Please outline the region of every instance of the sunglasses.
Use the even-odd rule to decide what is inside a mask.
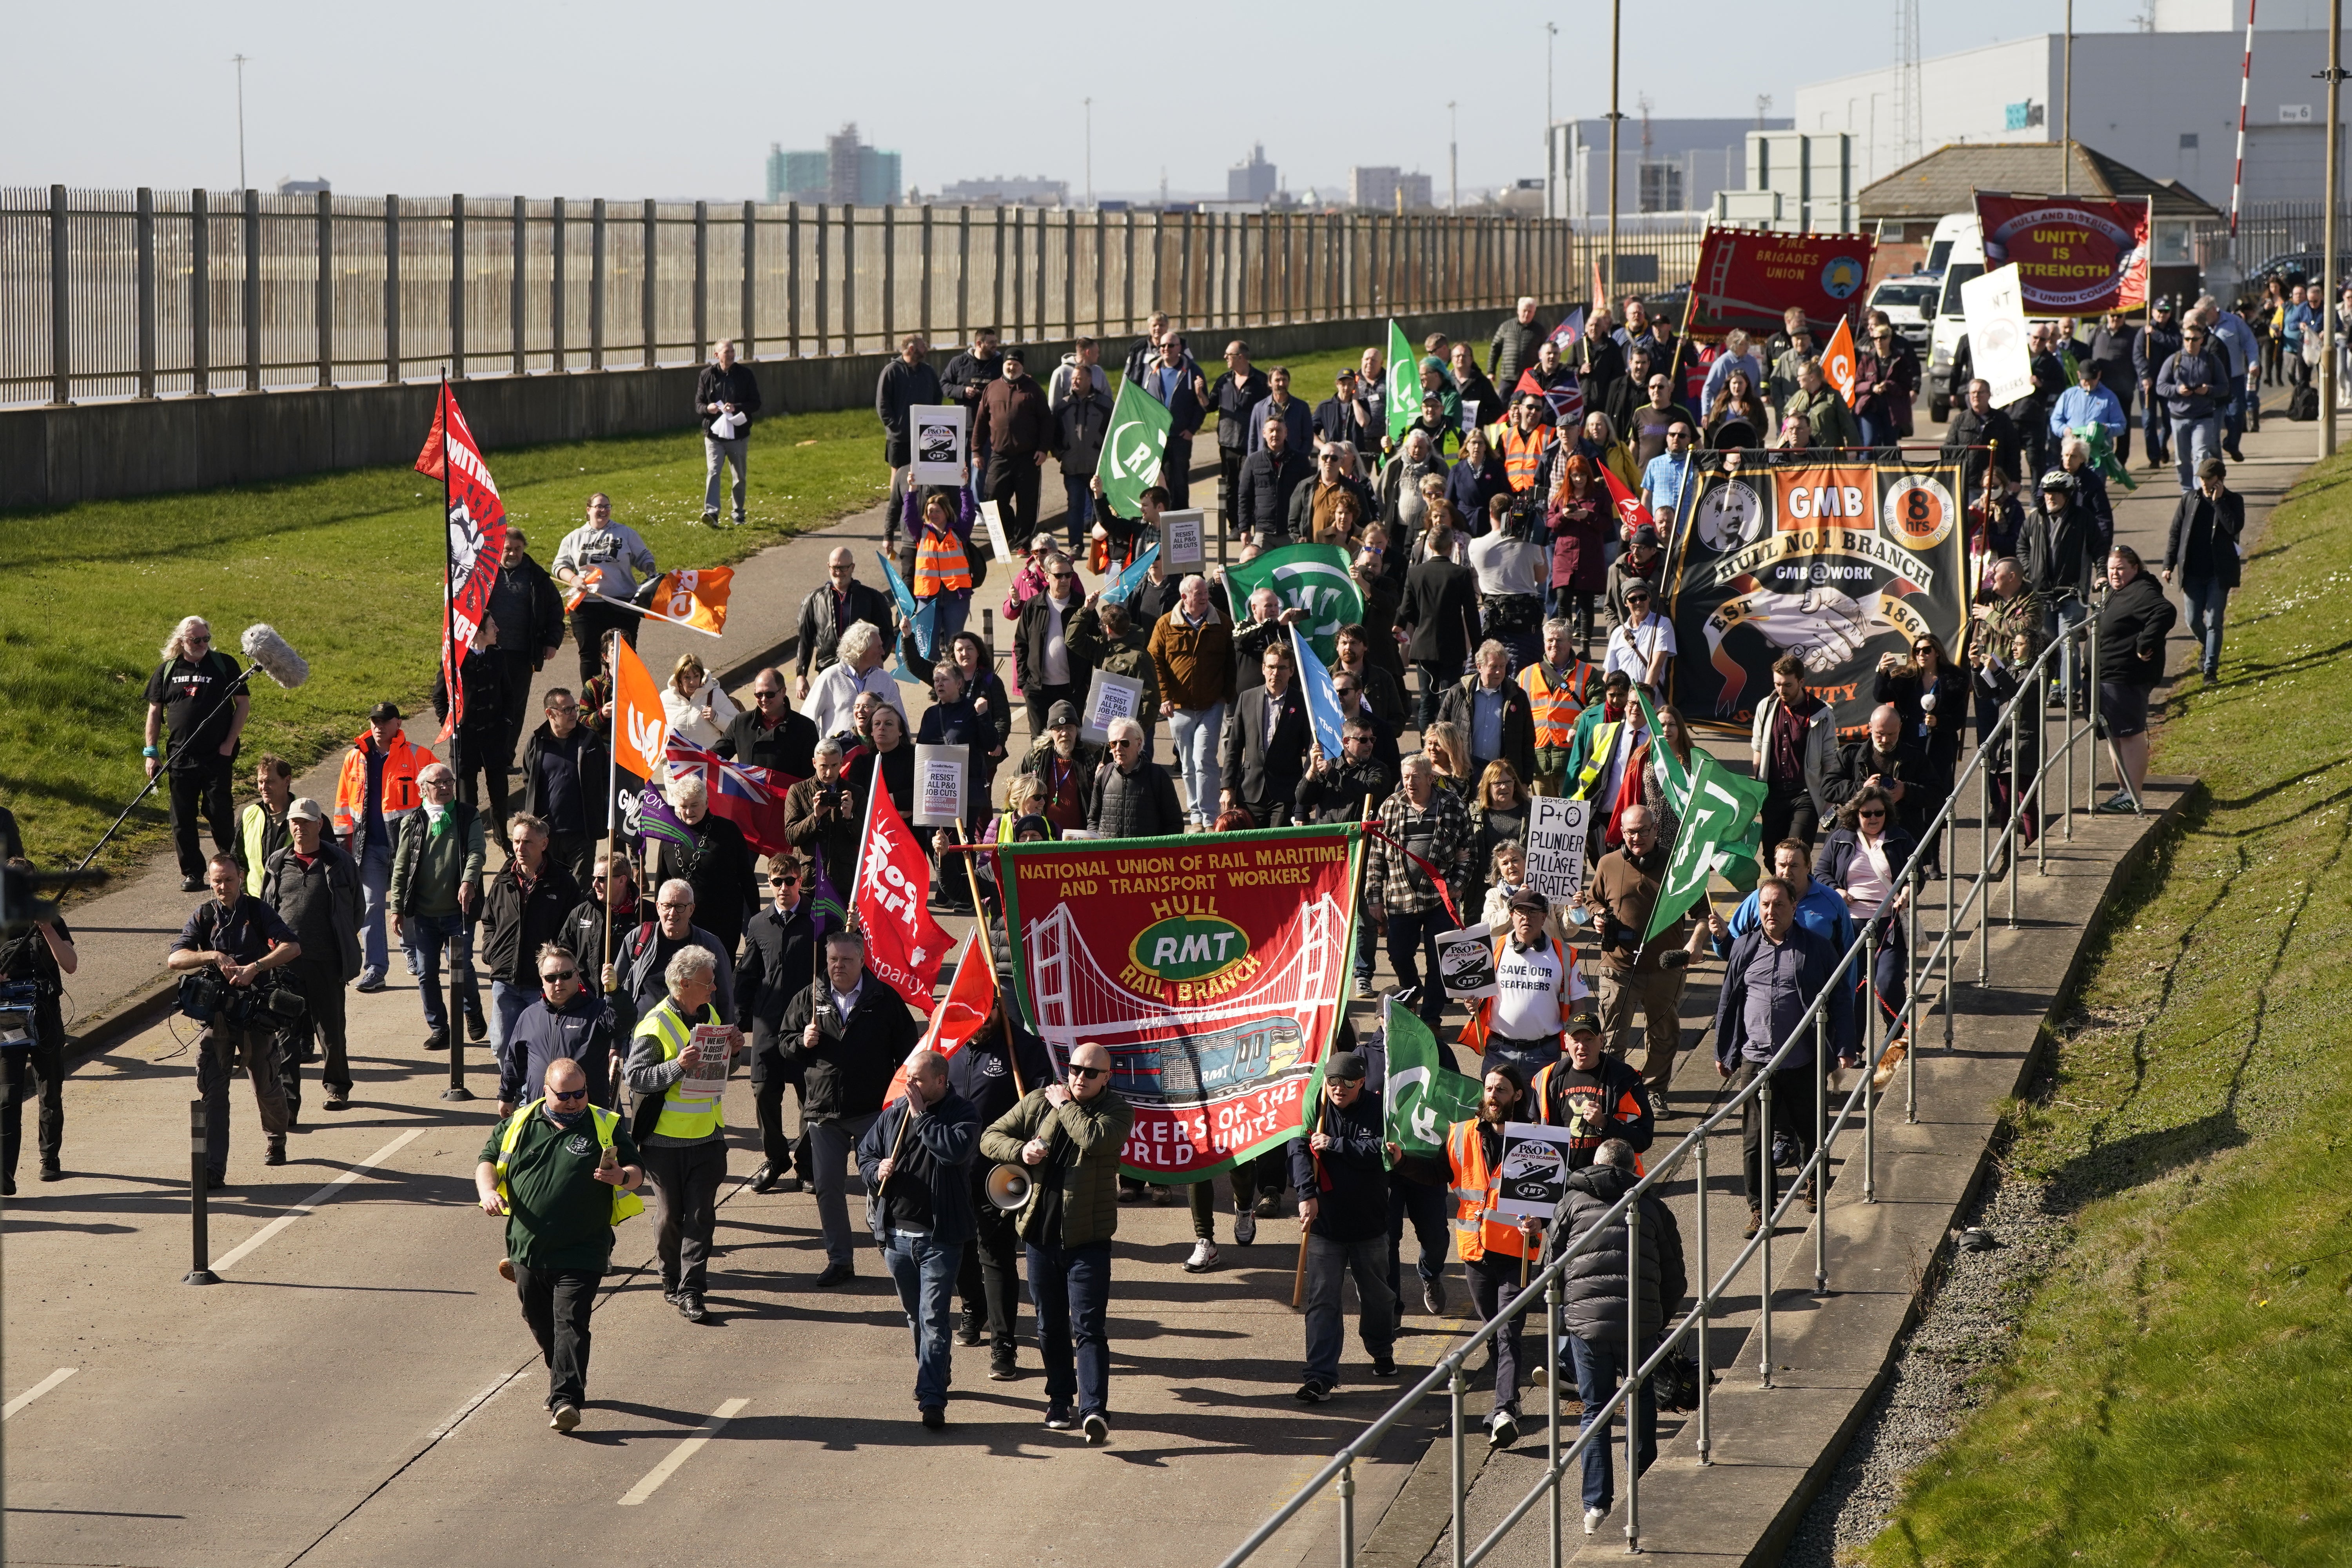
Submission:
[[[756,701],[763,703],[772,700],[782,700],[782,692],[775,690],[755,690],[752,694]]]
[[[541,977],[543,984],[553,984],[558,983],[575,979],[578,973],[576,969],[567,969],[562,971],[543,973]]]
[[[586,1100],[589,1092],[585,1087],[572,1091],[562,1091],[548,1090],[548,1099],[559,1102],[567,1102]]]
[[[1107,1076],[1111,1069],[1104,1068],[1074,1066],[1067,1068],[1068,1077],[1086,1079]]]
[[[1857,814],[1858,819],[1883,819],[1886,814],[1883,809],[1874,809],[1860,810]]]
[[[213,641],[209,636],[185,637],[184,641],[185,647],[199,647],[207,646]]]
[[[792,886],[799,884],[802,879],[797,873],[772,876],[769,879],[772,886]]]

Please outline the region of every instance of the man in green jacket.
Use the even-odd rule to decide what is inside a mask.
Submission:
[[[1134,1118],[1133,1106],[1108,1088],[1112,1059],[1106,1047],[1087,1041],[1071,1050],[1066,1080],[1032,1090],[982,1134],[982,1152],[990,1161],[1028,1167],[1033,1187],[1016,1223],[1026,1249],[1026,1269],[1046,1371],[1047,1429],[1065,1432],[1082,1426],[1089,1446],[1108,1443],[1108,1354],[1107,1327],[1112,1239],[1118,1222],[1117,1178],[1121,1150]]]
[[[475,807],[457,799],[457,777],[446,763],[434,763],[417,775],[422,808],[404,816],[399,825],[389,896],[392,934],[418,958],[419,989],[428,1031],[425,1050],[451,1048],[454,1021],[443,995],[440,970],[445,949],[449,956],[451,997],[464,1016],[467,1037],[478,1040],[488,1032],[472,958],[473,927],[481,909],[485,851],[485,827]]]

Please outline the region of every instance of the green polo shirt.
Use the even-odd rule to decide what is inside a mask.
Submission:
[[[614,1188],[593,1178],[602,1153],[589,1116],[567,1130],[548,1120],[543,1103],[516,1111],[530,1116],[508,1161],[509,1215],[507,1237],[508,1252],[519,1263],[534,1269],[605,1269],[614,1238],[609,1217]],[[639,1163],[625,1115],[615,1124],[612,1140],[621,1164]],[[495,1124],[479,1159],[496,1165],[506,1122]]]

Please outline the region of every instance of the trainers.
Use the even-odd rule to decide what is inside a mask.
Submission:
[[[1496,1411],[1490,1421],[1489,1438],[1490,1447],[1496,1450],[1507,1449],[1517,1440],[1519,1431],[1515,1413],[1507,1409]]]
[[[1422,1300],[1425,1312],[1433,1317],[1444,1315],[1445,1299],[1442,1279],[1432,1279],[1423,1282],[1422,1289]]]
[[[1019,1371],[1015,1353],[1011,1347],[1003,1347],[992,1353],[987,1376],[992,1381],[1012,1381],[1018,1378]]]
[[[1149,1187],[1150,1201],[1154,1206],[1170,1206],[1175,1200],[1174,1187],[1165,1184],[1155,1184]]]
[[[1309,1377],[1304,1381],[1297,1391],[1296,1398],[1303,1404],[1320,1404],[1330,1396],[1333,1385],[1318,1378]]]
[[[1775,1133],[1770,1149],[1770,1163],[1777,1169],[1784,1169],[1791,1167],[1797,1163],[1796,1143],[1784,1133]]]
[[[1106,1445],[1110,1435],[1110,1429],[1106,1417],[1099,1412],[1086,1415],[1083,1425],[1086,1440],[1088,1446],[1098,1447]]]
[[[1375,1378],[1389,1379],[1396,1377],[1399,1373],[1398,1364],[1391,1357],[1385,1357],[1375,1358],[1372,1363],[1372,1372]]]
[[[330,1111],[337,1111],[348,1110],[350,1106],[349,1091],[341,1087],[330,1085],[327,1089],[322,1108]]]
[[[386,977],[381,971],[364,971],[357,979],[355,989],[362,994],[373,994],[386,989]]]
[[[1049,1406],[1045,1424],[1046,1429],[1053,1431],[1069,1431],[1076,1428],[1076,1421],[1074,1414],[1069,1408],[1062,1406]]]
[[[920,1409],[920,1420],[925,1428],[931,1431],[942,1430],[946,1424],[944,1408],[936,1406],[927,1406]]]
[[[550,1427],[561,1433],[569,1433],[575,1429],[581,1423],[581,1414],[577,1407],[568,1401],[559,1401],[551,1410]]]
[[[1599,1526],[1607,1517],[1607,1510],[1595,1507],[1586,1509],[1583,1513],[1583,1533],[1590,1535],[1596,1533]]]
[[[487,1035],[487,1024],[485,1016],[478,1006],[467,1006],[464,1012],[464,1024],[467,1040],[474,1042],[483,1041]]]
[[[2120,792],[2097,805],[2094,809],[2100,814],[2121,815],[2135,813],[2138,807],[2127,793]]]
[[[1185,1271],[1197,1273],[1208,1270],[1217,1266],[1221,1259],[1221,1255],[1212,1241],[1204,1237],[1197,1240],[1194,1248],[1182,1265]]]
[[[966,1346],[977,1346],[982,1342],[982,1320],[978,1314],[967,1311],[961,1317],[957,1335],[958,1342]]]
[[[1117,1201],[1121,1204],[1131,1204],[1139,1200],[1142,1194],[1140,1184],[1132,1186],[1121,1184],[1118,1190]]]
[[[1254,1244],[1256,1232],[1256,1217],[1249,1209],[1244,1208],[1238,1212],[1235,1218],[1234,1230],[1236,1245],[1245,1247]]]

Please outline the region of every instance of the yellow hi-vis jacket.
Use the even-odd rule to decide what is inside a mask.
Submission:
[[[543,1098],[528,1102],[509,1118],[500,1140],[498,1161],[495,1164],[496,1192],[502,1200],[511,1202],[507,1182],[508,1163],[528,1119],[545,1103]],[[616,1186],[612,1191],[609,1222],[614,1226],[643,1211],[645,1205],[638,1193]],[[592,1105],[590,1109],[594,1134],[602,1150],[614,1148],[614,1131],[618,1121],[618,1112]]]

